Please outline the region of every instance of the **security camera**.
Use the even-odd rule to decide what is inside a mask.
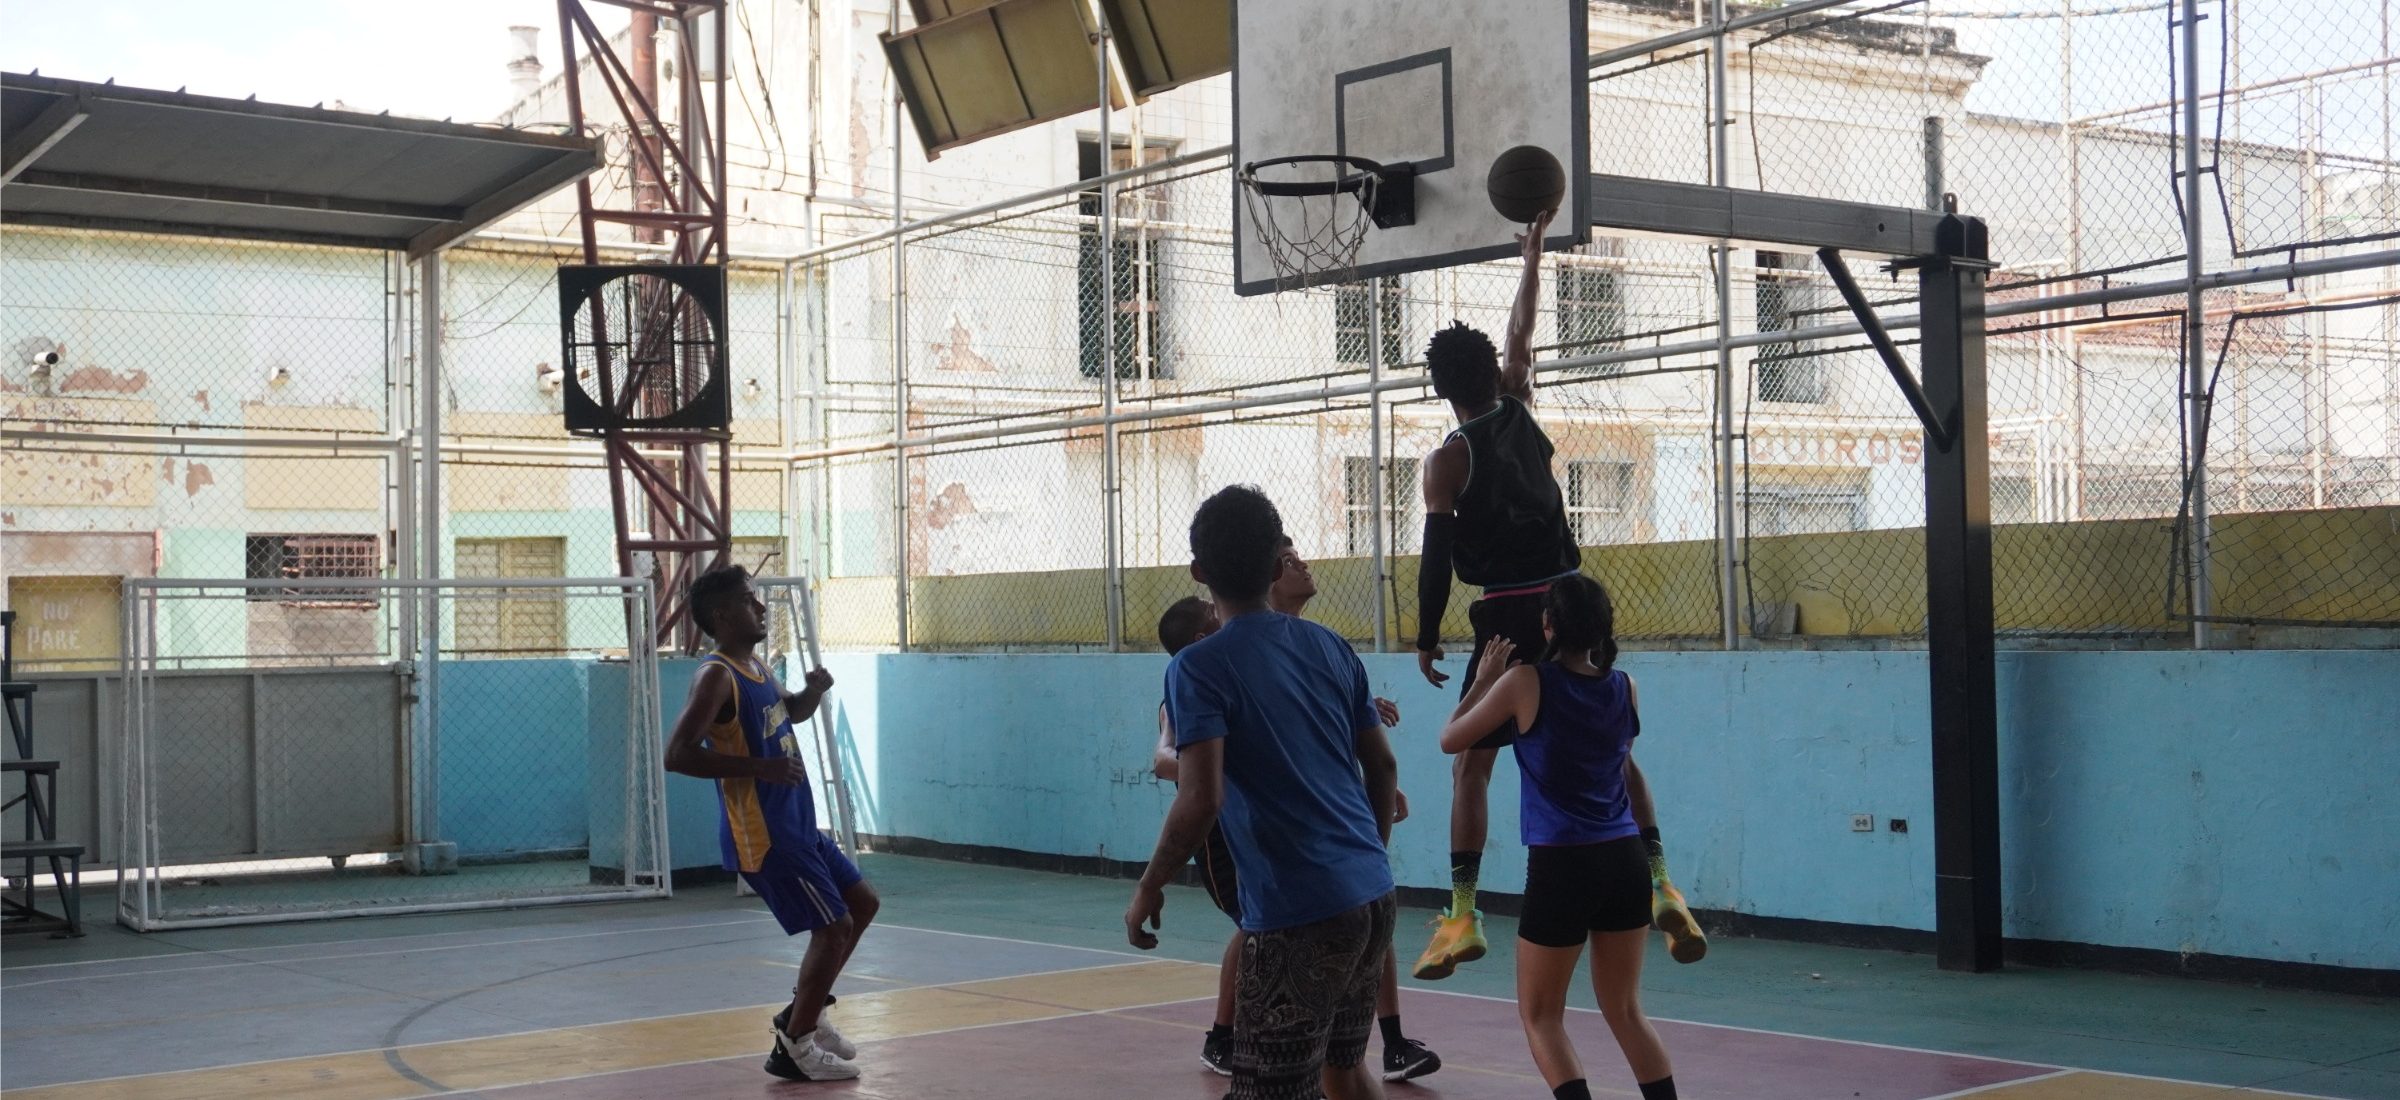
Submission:
[[[38,370],[44,370],[56,366],[60,361],[60,355],[53,349],[44,349],[31,354],[30,361],[31,365]]]

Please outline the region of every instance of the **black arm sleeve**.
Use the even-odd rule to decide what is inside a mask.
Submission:
[[[1416,648],[1422,652],[1438,648],[1450,593],[1452,578],[1451,544],[1455,515],[1448,513],[1429,513],[1425,518],[1422,556],[1418,581],[1418,609],[1419,617]]]

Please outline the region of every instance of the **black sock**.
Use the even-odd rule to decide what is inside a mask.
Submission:
[[[1638,1084],[1642,1100],[1677,1100],[1677,1094],[1672,1075],[1650,1082]]]
[[[1454,882],[1475,882],[1479,875],[1481,851],[1453,851],[1450,855]]]
[[[1397,1048],[1404,1045],[1404,1038],[1400,1025],[1400,1017],[1395,1014],[1379,1017],[1378,1021],[1384,1045],[1388,1048]]]
[[[1594,1100],[1585,1079],[1578,1078],[1562,1084],[1553,1089],[1554,1100]]]
[[[1233,1030],[1230,1024],[1212,1024],[1207,1037],[1212,1040],[1223,1040],[1229,1038]]]

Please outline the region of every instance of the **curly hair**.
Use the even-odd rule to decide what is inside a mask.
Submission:
[[[1284,533],[1279,512],[1261,490],[1251,485],[1233,485],[1219,491],[1199,506],[1189,530],[1193,559],[1219,598],[1242,601],[1264,598],[1274,579]]]
[[[721,603],[741,590],[750,581],[750,574],[742,565],[729,564],[705,571],[688,585],[686,601],[693,623],[714,638],[714,614]]]
[[[1472,407],[1484,405],[1498,397],[1499,375],[1497,350],[1487,335],[1458,321],[1434,333],[1426,348],[1427,363],[1433,389],[1438,396],[1454,404]]]

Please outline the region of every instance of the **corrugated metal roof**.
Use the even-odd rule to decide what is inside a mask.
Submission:
[[[596,168],[598,140],[519,130],[281,105],[0,72],[0,222],[191,234],[375,248],[421,255],[472,233]]]

